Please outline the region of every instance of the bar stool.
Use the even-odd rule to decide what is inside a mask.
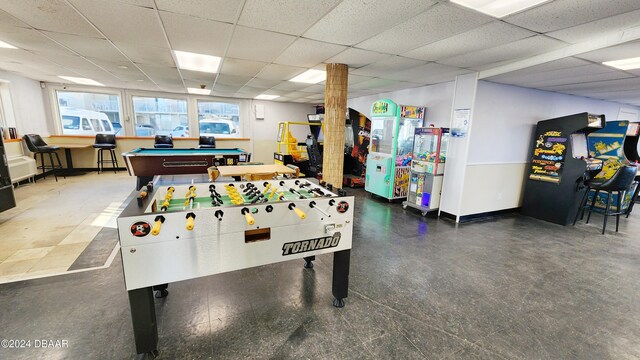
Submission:
[[[634,166],[626,165],[619,168],[613,176],[609,179],[603,180],[595,178],[586,182],[587,189],[580,204],[579,210],[576,214],[574,221],[574,226],[580,215],[584,216],[584,212],[587,207],[589,211],[586,222],[588,224],[592,212],[600,192],[606,192],[607,194],[602,234],[605,234],[608,217],[614,215],[616,216],[616,232],[618,232],[620,215],[628,213],[622,210],[622,207],[626,194],[630,189],[633,183],[637,173],[637,168]],[[617,197],[616,210],[612,212],[611,207],[613,193],[617,193]],[[595,190],[592,200],[590,205],[586,205],[589,193],[591,189]]]
[[[172,136],[170,135],[156,135],[155,138],[154,144],[154,148],[173,148],[173,143]]]
[[[97,161],[98,169],[98,173],[104,172],[104,163],[111,163],[115,173],[117,174],[118,164],[115,152],[116,146],[116,136],[113,134],[96,134],[95,141],[93,148],[98,149],[98,157]],[[104,160],[104,156],[103,151],[108,150],[110,154],[110,160]]]
[[[56,151],[61,147],[49,145],[44,141],[40,135],[36,134],[27,134],[22,137],[28,148],[34,155],[34,159],[37,163],[37,155],[40,154],[41,166],[36,167],[42,170],[43,178],[46,178],[46,170],[49,169],[53,172],[56,182],[58,181],[57,176],[57,169],[62,169],[61,161]],[[50,166],[45,166],[44,154],[49,154]],[[57,166],[54,162],[54,154],[57,161]],[[63,173],[63,178],[67,178],[64,175]]]
[[[199,139],[199,148],[216,148],[215,139],[214,137],[210,136],[200,136]]]

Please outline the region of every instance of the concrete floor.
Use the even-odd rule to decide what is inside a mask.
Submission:
[[[640,273],[640,213],[621,221],[621,232],[600,235],[600,216],[594,216],[594,224],[563,227],[515,215],[457,226],[448,221],[422,217],[397,205],[375,200],[360,190],[349,191],[357,195],[354,243],[351,264],[350,291],[345,308],[337,309],[331,306],[331,255],[319,256],[314,269],[306,271],[298,260],[172,284],[168,298],[157,301],[161,359],[570,359],[640,359]],[[131,359],[136,358],[128,304],[120,261],[118,257],[108,269],[0,285],[0,339],[41,339],[68,340],[70,347],[63,349],[0,349],[0,359]]]

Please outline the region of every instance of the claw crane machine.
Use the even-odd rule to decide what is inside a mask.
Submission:
[[[371,109],[371,135],[368,155],[366,165],[367,171],[365,179],[365,190],[388,200],[406,198],[410,175],[414,130],[424,126],[426,107],[399,105],[388,99],[375,101]]]
[[[425,128],[416,128],[412,153],[411,173],[407,201],[403,201],[403,208],[411,207],[420,210],[423,216],[430,212],[438,209],[439,207],[449,136],[449,128],[442,128],[429,127]]]

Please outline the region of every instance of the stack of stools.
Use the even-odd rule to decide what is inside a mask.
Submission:
[[[113,134],[97,134],[95,139],[94,148],[98,149],[98,157],[97,161],[98,169],[98,173],[104,172],[104,163],[111,163],[115,174],[118,168],[118,164],[115,152],[116,146],[116,136]],[[110,155],[110,160],[105,160],[103,153],[105,151],[109,151]]]
[[[37,163],[37,155],[40,154],[41,164],[42,165],[37,167],[42,170],[43,177],[46,179],[46,172],[48,168],[53,172],[56,182],[58,181],[57,176],[57,169],[62,169],[61,161],[56,151],[61,147],[48,145],[42,138],[40,135],[34,134],[28,134],[23,136],[23,138],[28,148],[34,155],[34,159]],[[50,166],[45,166],[44,154],[49,154]],[[54,154],[57,163],[54,163]]]
[[[629,165],[624,165],[618,169],[612,177],[604,180],[595,178],[587,181],[585,184],[587,188],[579,209],[574,220],[574,226],[579,216],[583,217],[585,209],[589,210],[586,223],[588,223],[599,193],[602,192],[607,192],[607,202],[605,206],[604,218],[602,234],[605,234],[608,217],[614,215],[616,216],[616,232],[618,232],[619,222],[620,215],[628,214],[628,209],[623,211],[622,208],[627,193],[632,190],[633,185],[636,184],[634,180],[637,174],[637,167]],[[617,194],[617,200],[615,212],[611,210],[611,205],[614,192]],[[587,205],[589,193],[591,189],[595,190],[591,204]]]

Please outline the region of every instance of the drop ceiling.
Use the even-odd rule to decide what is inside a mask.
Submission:
[[[289,79],[309,69],[323,69],[325,63],[339,62],[349,64],[349,98],[449,81],[458,75],[478,71],[483,79],[495,82],[640,105],[640,70],[621,71],[602,65],[604,61],[640,56],[640,0],[553,0],[500,19],[442,0],[161,0],[8,0],[0,2],[0,39],[20,49],[0,49],[0,68],[32,79],[54,83],[64,82],[58,75],[91,78],[109,87],[187,93],[186,88],[205,85],[217,96],[252,98],[261,94],[280,95],[276,100],[309,103],[323,102],[323,83],[316,85],[290,83]],[[187,51],[223,57],[218,75],[177,69],[171,50]],[[605,40],[594,45],[594,37]]]

